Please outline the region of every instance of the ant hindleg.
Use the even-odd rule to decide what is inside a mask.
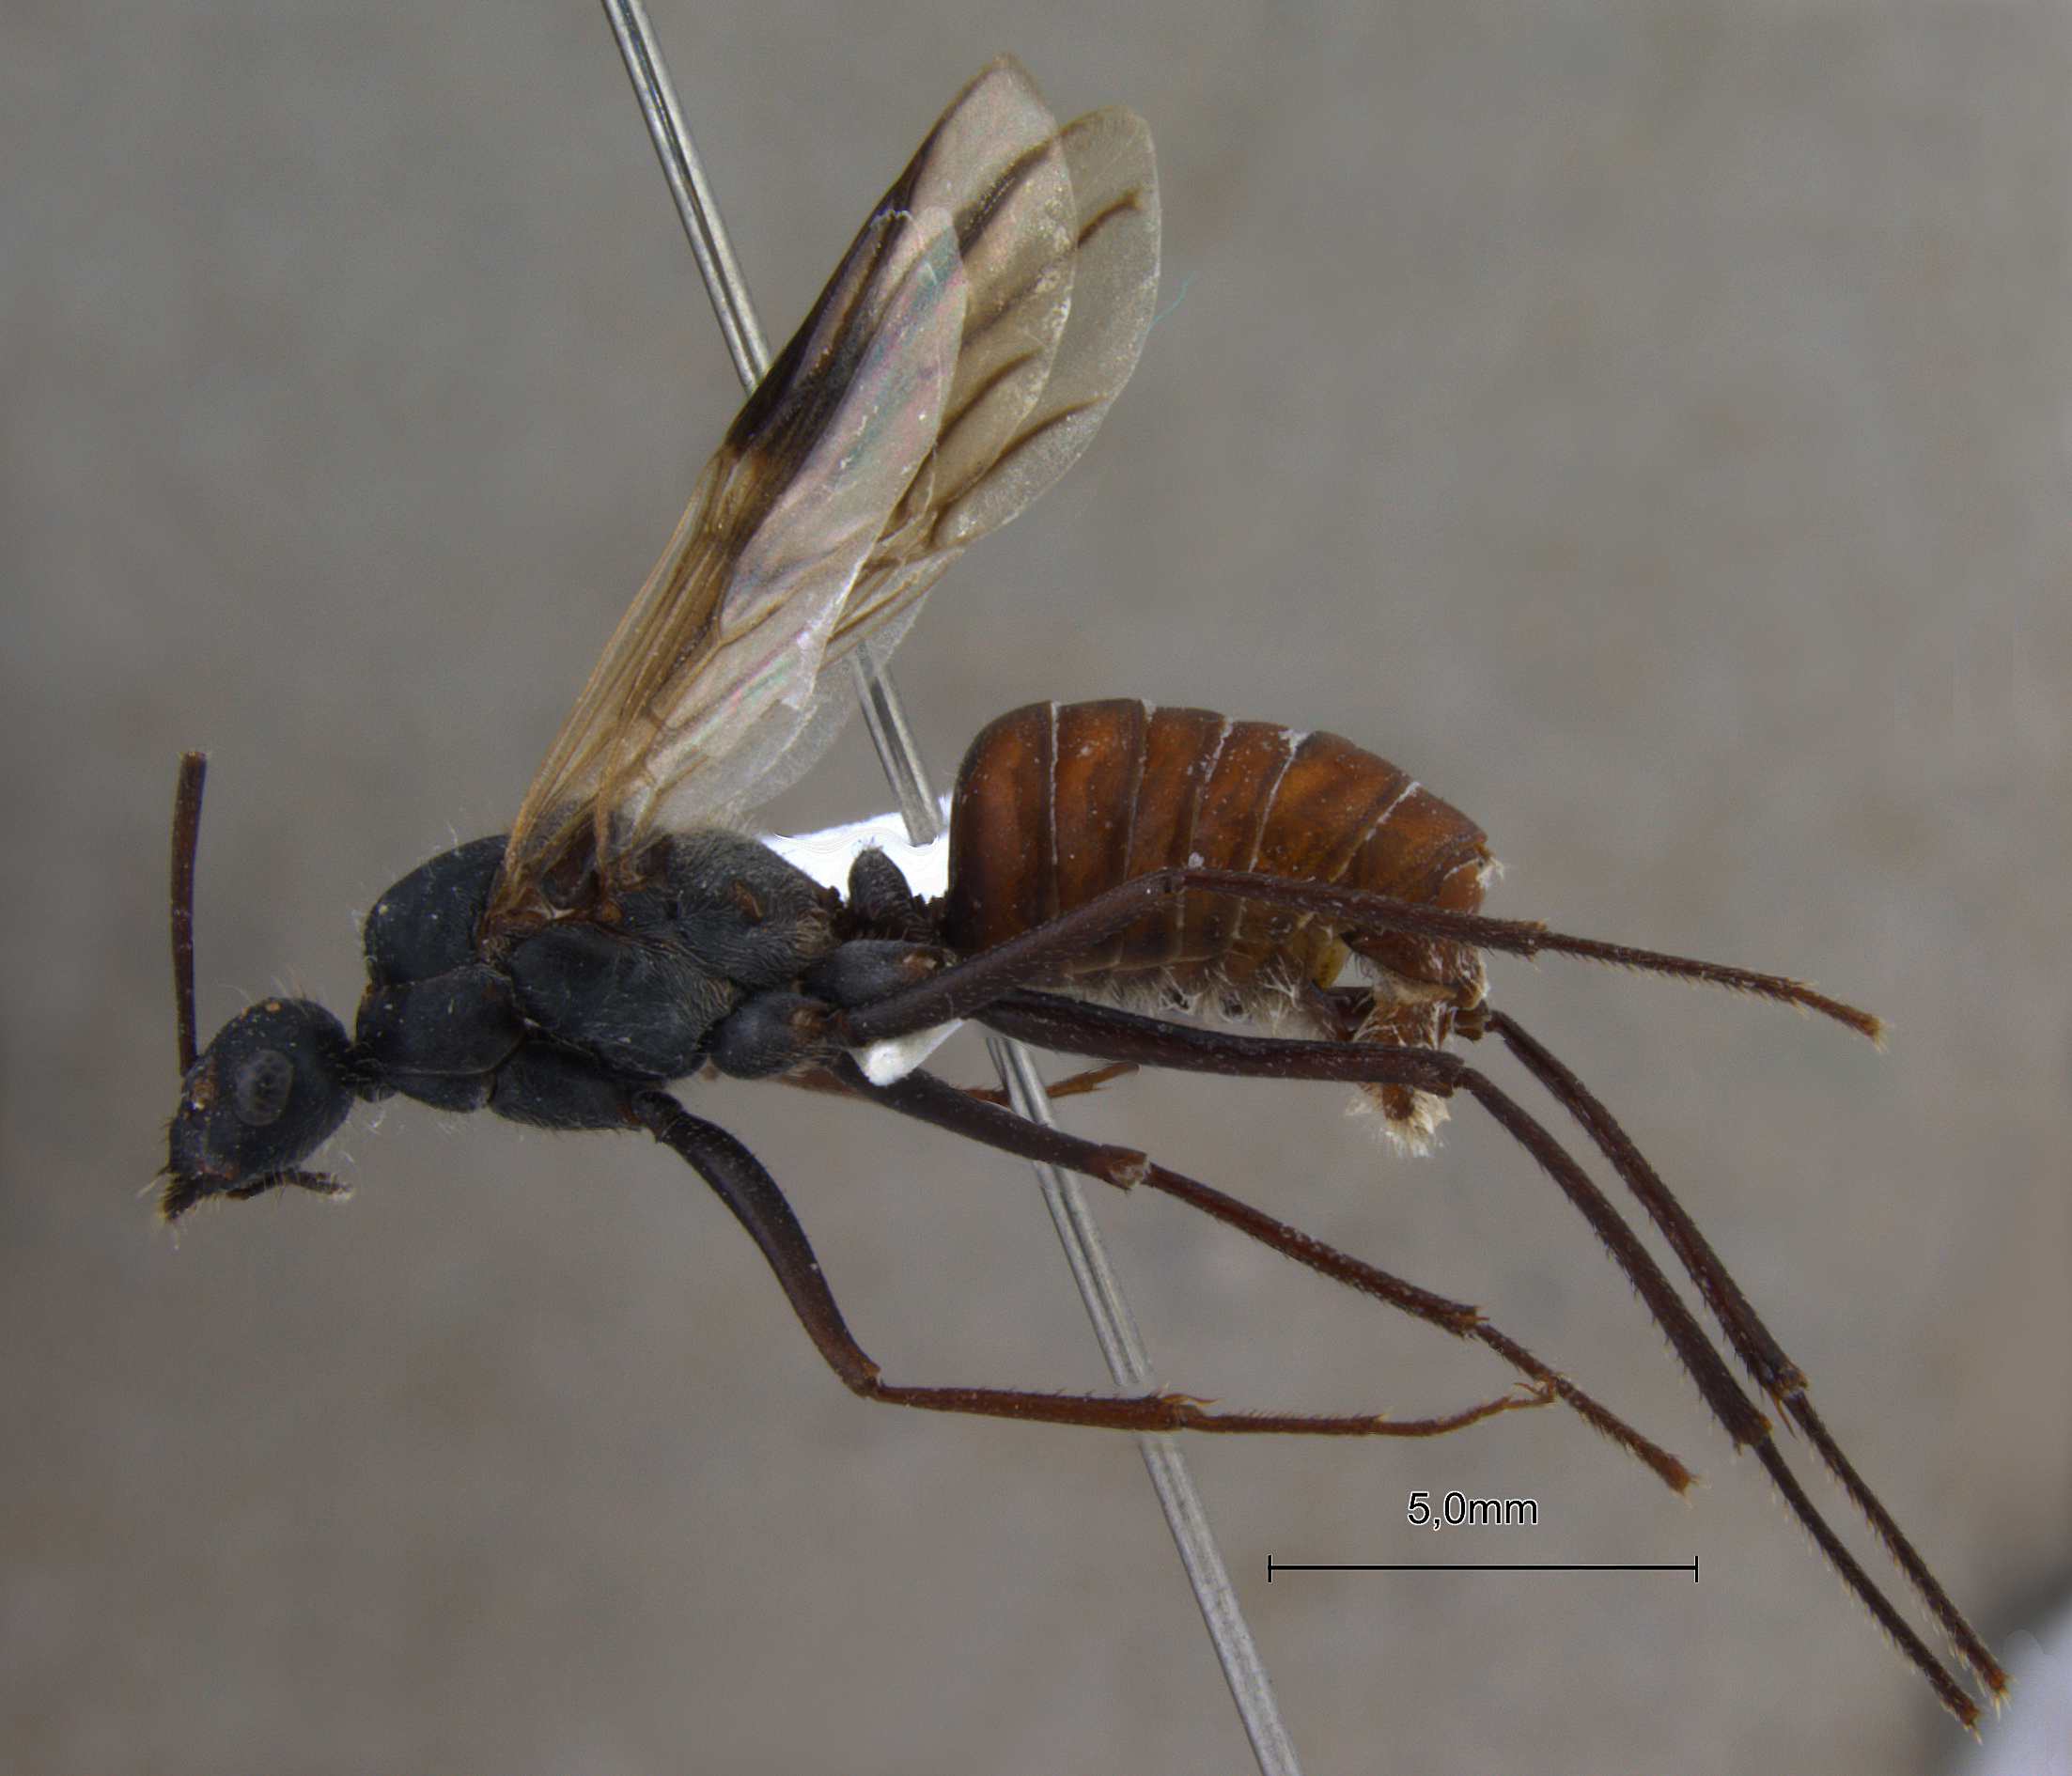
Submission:
[[[1044,993],[1013,991],[978,1013],[988,1026],[1034,1044],[1105,1060],[1238,1076],[1409,1085],[1440,1096],[1467,1092],[1529,1153],[1583,1215],[1660,1326],[1705,1401],[1737,1447],[1752,1447],[1792,1511],[1846,1583],[1955,1716],[1970,1725],[1978,1709],[1847,1550],[1810,1501],[1776,1447],[1768,1420],[1745,1394],[1625,1219],[1553,1137],[1487,1076],[1457,1058],[1439,1052],[1207,1031]],[[1784,1388],[1783,1402],[1821,1453],[1964,1659],[1996,1698],[2005,1691],[2005,1675],[1804,1400],[1802,1382],[1675,1200],[1605,1108],[1518,1026],[1500,1013],[1490,1012],[1488,1022],[1584,1127],[1659,1221],[1710,1301],[1737,1303],[1746,1319],[1728,1326],[1730,1342]]]

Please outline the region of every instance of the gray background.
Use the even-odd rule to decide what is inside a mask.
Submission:
[[[163,1234],[143,1200],[175,1085],[163,933],[164,814],[177,748],[214,755],[198,906],[204,1026],[275,987],[353,1003],[357,912],[431,849],[500,825],[738,398],[602,23],[591,6],[179,4],[8,8],[1,39],[8,876],[0,1256],[0,1764],[23,1771],[1197,1770],[1242,1764],[1229,1710],[1127,1442],[866,1408],[822,1370],[735,1227],[677,1164],[636,1140],[551,1138],[401,1106],[336,1144],[354,1201],[276,1200]],[[1398,759],[1486,823],[1510,867],[1496,905],[1590,931],[1805,973],[1895,1020],[1889,1055],[1790,1014],[1573,965],[1496,965],[1496,993],[1612,1098],[1819,1383],[1816,1398],[1964,1604],[2002,1640],[2067,1581],[2067,897],[2072,528],[2072,15],[2056,4],[1189,7],[663,5],[658,20],[773,335],[781,337],[938,107],[989,54],[1016,48],[1064,113],[1121,99],[1151,119],[1164,169],[1167,314],[1090,460],[943,588],[899,665],[940,771],[985,718],[1029,697],[1132,693],[1339,729]],[[1690,1506],[1553,1411],[1427,1445],[1214,1441],[1194,1457],[1313,1770],[1924,1769],[1960,1740],[1700,1410],[1623,1282],[1519,1154],[1468,1113],[1431,1161],[1394,1161],[1328,1089],[1137,1081],[1074,1114],[1492,1314],[1706,1472]],[[1025,1172],[917,1131],[769,1087],[694,1088],[787,1182],[863,1337],[896,1377],[1098,1387],[1102,1378]],[[1233,1404],[1434,1411],[1503,1387],[1502,1367],[1149,1201],[1100,1204],[1168,1380]],[[1279,1560],[1690,1560],[1705,1575],[1263,1577]],[[1410,1489],[1536,1499],[1539,1529],[1434,1538],[1404,1524]],[[858,740],[773,810],[802,827],[882,800]]]

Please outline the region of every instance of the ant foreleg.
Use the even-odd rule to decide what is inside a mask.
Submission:
[[[1194,1396],[1175,1393],[1122,1397],[989,1388],[921,1387],[885,1382],[877,1364],[851,1335],[801,1224],[771,1176],[741,1143],[720,1127],[693,1116],[666,1093],[647,1090],[632,1100],[639,1125],[690,1163],[717,1193],[756,1241],[816,1348],[846,1386],[864,1398],[926,1410],[1144,1432],[1198,1431],[1247,1434],[1425,1437],[1446,1434],[1504,1412],[1551,1404],[1557,1394],[1550,1386],[1520,1391],[1443,1416],[1395,1421],[1378,1414],[1315,1415],[1220,1413]]]

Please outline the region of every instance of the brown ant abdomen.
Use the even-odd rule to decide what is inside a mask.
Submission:
[[[1477,911],[1493,864],[1483,831],[1392,764],[1337,736],[1128,700],[1026,706],[992,722],[969,748],[956,783],[944,937],[960,954],[975,954],[1077,907],[1118,882],[1167,866],[1220,867],[1350,887],[1451,911]],[[1326,1016],[1318,989],[1332,986],[1350,952],[1367,966],[1372,996],[1351,1009],[1331,1001],[1332,1035],[1435,1047],[1451,1034],[1457,1013],[1480,1004],[1485,978],[1479,953],[1461,943],[1344,929],[1329,922],[1192,891],[1163,905],[1065,969],[1063,982],[1112,998],[1161,993],[1209,1009],[1263,1014],[1290,1004],[1313,1026]],[[1414,1137],[1428,1132],[1429,1109],[1394,1085],[1376,1089],[1393,1128]]]

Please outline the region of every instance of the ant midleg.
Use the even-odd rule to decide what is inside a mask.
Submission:
[[[1313,1270],[1454,1335],[1481,1342],[1511,1363],[1535,1386],[1549,1388],[1602,1435],[1641,1460],[1675,1491],[1684,1492],[1695,1477],[1679,1458],[1659,1446],[1494,1325],[1473,1305],[1447,1299],[1353,1256],[1215,1189],[1158,1163],[1141,1152],[1098,1144],[1013,1114],[921,1070],[885,1087],[871,1085],[847,1058],[823,1078],[833,1087],[880,1103],[896,1112],[1034,1162],[1055,1164],[1124,1190],[1141,1186],[1173,1197]]]

